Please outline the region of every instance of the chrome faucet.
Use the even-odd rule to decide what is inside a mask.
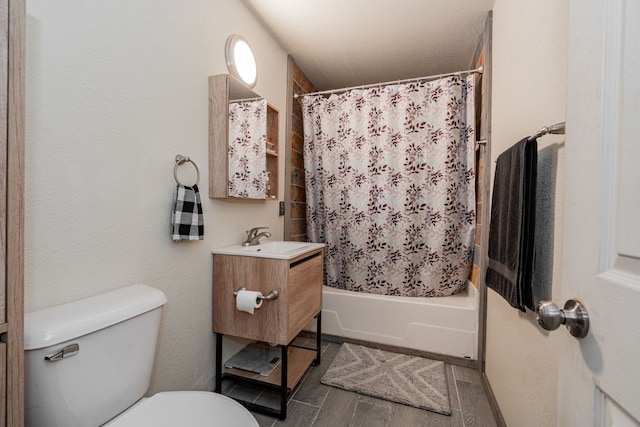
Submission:
[[[258,232],[263,229],[270,229],[267,227],[255,227],[250,230],[246,231],[247,235],[247,239],[243,242],[242,241],[242,246],[251,246],[260,244],[260,238],[264,237],[269,238],[271,237],[271,233],[267,231],[259,233]]]

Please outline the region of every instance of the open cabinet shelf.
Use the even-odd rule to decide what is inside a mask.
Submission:
[[[280,346],[281,352],[281,362],[267,377],[259,374],[236,368],[223,368],[222,354],[223,334],[216,332],[216,379],[215,392],[222,393],[222,381],[227,379],[241,383],[256,386],[262,386],[279,392],[280,402],[280,409],[275,409],[270,406],[257,404],[239,399],[235,399],[250,410],[277,417],[283,421],[286,417],[286,409],[288,396],[300,382],[307,371],[311,366],[320,364],[321,356],[321,312],[316,315],[317,322],[316,349],[298,347],[290,344]]]
[[[278,174],[279,170],[278,147],[278,119],[279,113],[274,107],[267,103],[267,127],[266,170],[269,177],[269,181],[266,199],[278,199]]]

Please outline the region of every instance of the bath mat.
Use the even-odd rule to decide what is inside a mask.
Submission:
[[[394,402],[419,408],[446,415],[451,415],[451,410],[444,362],[438,361],[375,349],[353,344],[343,343],[328,370],[322,378],[320,383]]]

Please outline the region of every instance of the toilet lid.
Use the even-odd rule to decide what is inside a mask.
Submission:
[[[170,427],[181,426],[198,427],[202,426],[210,427],[214,426],[235,427],[259,427],[258,423],[248,410],[234,400],[222,395],[210,392],[182,391],[180,392],[162,392],[154,395],[117,417],[108,424],[109,427]]]

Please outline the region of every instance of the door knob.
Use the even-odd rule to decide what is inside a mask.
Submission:
[[[569,299],[565,304],[564,308],[560,309],[556,304],[550,301],[539,301],[536,308],[536,317],[537,321],[543,329],[552,331],[557,329],[563,324],[566,326],[570,334],[577,338],[583,338],[588,334],[589,328],[589,317],[586,308],[581,302],[576,299]]]

